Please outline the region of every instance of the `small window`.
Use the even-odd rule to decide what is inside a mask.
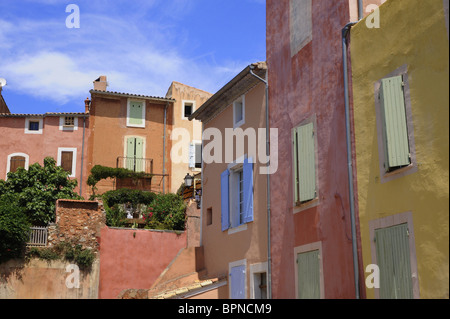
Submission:
[[[128,100],[127,111],[127,126],[132,127],[146,128],[145,127],[145,112],[146,114],[145,107],[145,101],[142,101]]]
[[[76,149],[74,148],[59,148],[58,150],[58,154],[57,165],[62,167],[64,171],[68,172],[69,173],[69,177],[75,177],[76,167]]]
[[[25,134],[42,134],[43,128],[43,119],[30,118],[26,118],[25,121]]]
[[[212,215],[212,208],[208,208],[207,211],[206,216],[206,220],[207,226],[212,225],[213,220],[211,219],[213,218]]]
[[[31,131],[39,131],[39,121],[29,121],[29,123],[28,130]]]
[[[184,106],[184,117],[188,118],[188,117],[192,115],[193,111],[193,104],[191,103],[185,103]]]
[[[190,144],[189,155],[189,167],[192,169],[201,169],[202,167],[202,146],[201,142],[194,142]]]
[[[237,100],[233,103],[233,114],[234,128],[236,128],[242,126],[245,122],[245,96],[243,96]]]
[[[261,273],[255,273],[253,274],[254,278],[254,299],[267,299],[267,275],[266,271]]]
[[[75,117],[65,117],[64,120],[64,126],[69,127],[73,127],[75,124]]]

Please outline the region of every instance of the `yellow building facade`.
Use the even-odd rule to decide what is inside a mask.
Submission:
[[[354,149],[356,164],[356,198],[361,238],[362,261],[366,279],[366,298],[449,298],[449,59],[448,0],[416,0],[404,1],[388,0],[373,13],[351,28],[350,46],[353,100]],[[377,265],[380,273],[377,277],[377,269],[368,265]]]

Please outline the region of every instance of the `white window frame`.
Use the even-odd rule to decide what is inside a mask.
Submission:
[[[230,227],[228,230],[228,234],[231,234],[247,230],[247,223],[240,224],[239,221],[240,214],[239,209],[239,196],[238,189],[236,188],[239,182],[238,175],[239,172],[243,172],[243,164],[246,157],[248,156],[244,155],[238,159],[234,162],[229,164],[228,167],[230,173],[229,178],[229,211]]]
[[[240,97],[233,102],[233,128],[235,129],[245,124],[245,94]],[[236,107],[237,103],[241,103],[242,105],[242,119],[239,121],[237,121],[236,112]]]
[[[319,262],[320,284],[320,300],[325,298],[324,291],[325,293],[324,287],[324,283],[323,260],[323,256],[322,241],[317,242],[311,243],[300,246],[294,247],[294,266],[295,272],[294,270],[295,280],[295,295],[297,300],[299,298],[298,293],[298,272],[297,255],[303,253],[319,250]]]
[[[244,293],[244,299],[247,299],[248,294],[247,287],[247,260],[245,259],[241,259],[243,260],[240,260],[229,263],[228,272],[228,277],[232,276],[231,275],[231,269],[238,266],[244,266],[245,268],[245,277],[244,288],[245,286]],[[229,278],[229,298],[231,298],[232,287],[231,286],[231,281]]]
[[[68,117],[74,117],[74,126],[66,126],[65,124],[65,120],[66,116],[65,116],[61,116],[59,120],[59,130],[62,131],[77,131],[78,129],[78,117],[74,116],[67,116]]]
[[[14,157],[18,156],[26,158],[25,159],[25,169],[28,170],[29,166],[29,155],[24,153],[13,153],[8,155],[7,160],[6,176],[5,181],[7,178],[7,176],[10,171],[11,167],[10,168],[11,162],[11,158]]]
[[[70,178],[74,178],[76,176],[76,172],[77,154],[77,148],[58,148],[57,162],[57,166],[61,166],[62,154],[62,152],[71,152],[73,153],[72,162],[72,171],[70,175],[69,176]]]
[[[25,118],[25,134],[43,134],[43,118]],[[35,122],[39,122],[39,130],[37,131],[30,131],[29,129],[29,125],[30,121]]]
[[[192,171],[199,172],[201,171],[201,167],[199,168],[195,167],[196,161],[197,161],[196,154],[196,145],[200,145],[202,148],[203,150],[203,145],[201,140],[193,140],[190,144],[190,146],[193,145],[194,159],[194,167],[189,167],[190,170]],[[190,166],[190,162],[189,165]],[[202,158],[201,159],[202,161]]]
[[[137,99],[133,99],[129,98],[127,101],[127,113],[126,126],[128,127],[145,128],[146,126],[146,100]],[[142,116],[143,114],[143,123],[138,125],[136,124],[131,124],[130,121],[130,106],[131,102],[137,102],[142,103],[143,107]]]
[[[189,120],[189,117],[186,117],[185,114],[185,105],[188,104],[192,104],[192,115],[196,110],[196,101],[192,100],[182,100],[181,117],[182,120]]]
[[[255,282],[255,275],[265,273],[266,275],[266,281],[268,281],[268,264],[267,262],[263,262],[261,263],[251,264],[249,268],[250,268],[250,299],[254,299],[256,298],[255,293],[256,284],[259,282]],[[268,297],[268,282],[267,285],[266,290],[266,294]]]

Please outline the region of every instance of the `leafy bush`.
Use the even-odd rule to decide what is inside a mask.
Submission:
[[[186,209],[186,205],[180,195],[168,193],[170,194],[158,194],[152,203],[148,207],[144,214],[144,218],[146,222],[146,228],[155,229],[178,230],[184,230],[186,217],[185,213]]]
[[[31,224],[29,222],[26,215],[24,213],[24,208],[19,206],[15,196],[11,194],[0,196],[0,261],[6,260],[10,258],[14,258],[19,256],[28,238]]]
[[[155,193],[137,190],[127,189],[121,189],[117,190],[109,191],[102,195],[104,203],[110,207],[112,207],[117,204],[121,204],[130,203],[134,206],[136,206],[139,204],[143,204],[147,205],[151,203],[155,199],[156,195]]]
[[[24,212],[27,216],[31,224],[46,226],[49,222],[54,221],[55,207],[57,199],[83,199],[73,191],[77,185],[77,181],[68,178],[69,174],[60,167],[56,166],[56,160],[50,157],[45,158],[43,167],[38,163],[31,165],[28,170],[20,168],[15,172],[8,173],[8,180],[0,182],[0,196],[8,194],[14,195],[18,205],[24,208]]]

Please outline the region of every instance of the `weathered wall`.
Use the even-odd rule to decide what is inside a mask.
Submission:
[[[99,298],[104,299],[108,299],[117,298],[122,290],[131,288],[136,289],[149,289],[157,278],[182,248],[186,248],[186,233],[178,234],[174,232],[164,231],[156,231],[132,229],[115,229],[106,227],[101,230],[100,257],[100,269]]]
[[[354,105],[354,123],[356,146],[358,196],[364,268],[373,262],[369,224],[375,220],[408,212],[412,214],[415,243],[420,291],[420,298],[449,298],[449,150],[449,46],[443,0],[421,1],[387,1],[380,9],[381,28],[377,29],[367,29],[364,20],[351,30],[351,47]],[[413,173],[385,182],[381,182],[375,100],[375,83],[401,66],[406,66],[410,91],[412,118],[416,162]],[[367,289],[367,298],[374,298],[374,289]]]

